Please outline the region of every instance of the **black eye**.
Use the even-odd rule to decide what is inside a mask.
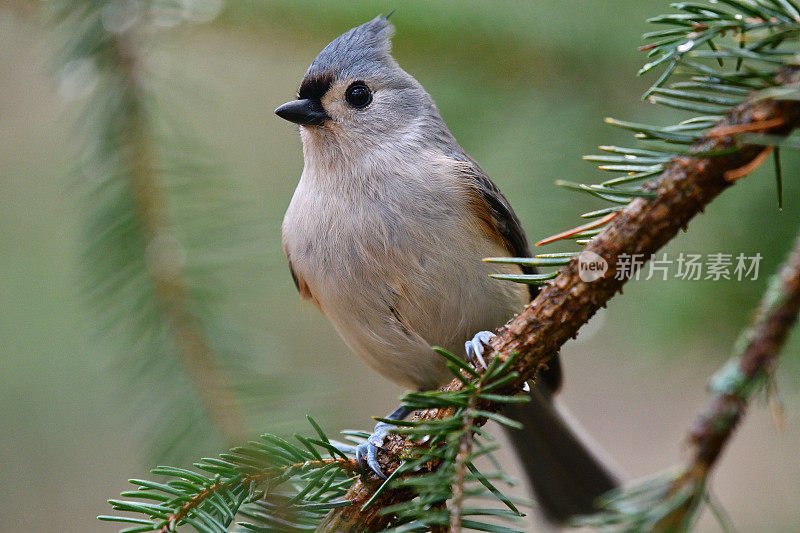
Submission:
[[[345,96],[346,100],[352,107],[360,109],[369,105],[372,100],[372,91],[362,82],[355,82],[348,87]]]

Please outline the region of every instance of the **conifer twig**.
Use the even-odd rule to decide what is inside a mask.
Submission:
[[[472,396],[463,416],[463,421],[464,431],[459,442],[459,450],[456,457],[455,468],[455,472],[452,489],[453,496],[450,507],[450,520],[449,529],[450,533],[460,533],[462,526],[462,510],[465,498],[464,490],[465,488],[465,480],[468,468],[467,463],[473,447],[473,438],[472,427],[475,422],[474,411],[477,405],[477,396]]]
[[[604,276],[592,282],[580,280],[578,258],[573,258],[551,283],[543,286],[538,296],[513,320],[502,328],[492,344],[492,353],[486,354],[488,363],[494,356],[504,360],[515,353],[519,354],[513,366],[519,376],[507,384],[502,392],[517,391],[542,368],[567,340],[577,335],[579,329],[622,288],[628,277],[616,278],[616,267],[620,256],[640,254],[645,260],[668,242],[718,195],[733,184],[725,178],[725,172],[746,166],[762,152],[763,146],[746,145],[718,157],[694,157],[690,154],[724,153],[738,147],[736,137],[705,135],[696,142],[688,154],[673,158],[657,181],[645,187],[655,196],[636,198],[610,222],[603,231],[589,242],[585,249],[602,257],[610,266]],[[717,123],[717,127],[732,128],[757,123],[763,133],[782,136],[800,125],[800,101],[756,99],[739,104]],[[376,483],[369,480],[358,480],[346,496],[354,505],[332,510],[318,531],[375,531],[386,518],[373,510],[379,505],[373,505],[368,515],[357,512],[375,489]],[[383,471],[389,473],[399,466],[399,458],[413,444],[398,434],[386,438],[384,449],[379,455]],[[778,74],[780,84],[799,83],[800,69],[787,66]],[[416,416],[415,419],[440,419],[453,414],[447,409],[432,409]],[[385,491],[382,505],[390,505],[410,496],[406,493]],[[444,389],[459,390],[464,384],[455,379]],[[769,128],[764,124],[777,124]]]
[[[688,437],[692,447],[692,458],[687,470],[694,475],[706,476],[718,459],[731,435],[744,415],[749,398],[766,380],[774,366],[778,355],[792,327],[795,323],[800,309],[800,236],[798,236],[791,253],[765,292],[751,324],[740,336],[736,343],[735,355],[712,379],[710,387],[714,397],[700,414]]]
[[[205,488],[184,503],[179,511],[169,516],[159,530],[159,533],[169,533],[175,530],[176,525],[184,521],[192,510],[196,509],[203,503],[212,498],[214,494],[230,490],[236,487],[262,483],[271,477],[276,477],[291,469],[302,467],[314,468],[336,464],[344,471],[355,473],[359,470],[357,462],[339,458],[332,458],[320,460],[300,462],[284,466],[278,469],[245,476],[234,481],[218,482]]]
[[[138,72],[141,67],[132,36],[133,28],[129,30],[110,39],[110,51],[114,64],[118,66],[123,85],[131,92],[131,105],[125,118],[124,143],[128,148],[127,157],[129,184],[143,238],[148,259],[148,270],[155,298],[171,329],[179,357],[215,427],[231,445],[244,441],[248,434],[242,415],[217,365],[208,339],[201,325],[190,309],[185,273],[180,263],[174,256],[179,255],[168,218],[164,192],[159,182],[155,150],[150,141],[152,134],[146,123],[144,106],[141,101],[142,81]]]
[[[689,434],[691,449],[690,458],[686,464],[646,479],[638,480],[603,497],[600,506],[602,510],[592,515],[578,518],[576,524],[604,528],[613,525],[616,531],[646,531],[663,533],[687,530],[695,521],[705,501],[727,532],[732,530],[724,526],[730,521],[712,501],[707,489],[709,475],[745,413],[749,400],[754,393],[761,390],[770,377],[779,353],[800,311],[800,235],[793,250],[777,275],[773,277],[761,301],[751,324],[740,336],[735,345],[733,357],[712,377],[710,384],[712,397],[699,415]]]

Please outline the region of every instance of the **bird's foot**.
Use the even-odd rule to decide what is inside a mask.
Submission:
[[[477,369],[486,370],[487,365],[483,356],[492,340],[497,336],[489,331],[482,331],[474,335],[473,339],[465,343],[465,348],[468,361]],[[529,392],[530,388],[527,382],[523,384],[522,391]]]
[[[365,472],[372,472],[385,480],[387,476],[383,472],[377,458],[377,451],[382,448],[385,438],[394,425],[381,421],[376,424],[372,433],[365,443],[359,444],[355,449],[356,460],[360,467]],[[408,409],[401,406],[396,410],[385,418],[392,420],[403,420],[412,412]]]
[[[465,347],[467,359],[475,368],[484,370],[488,367],[483,356],[489,344],[496,336],[495,334],[489,331],[480,331],[469,341],[465,343]]]

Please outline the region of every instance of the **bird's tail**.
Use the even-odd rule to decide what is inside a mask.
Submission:
[[[568,422],[563,414],[554,405],[541,379],[530,389],[531,401],[527,403],[506,405],[503,413],[525,425],[523,430],[508,430],[507,433],[515,448],[540,507],[546,518],[557,523],[564,523],[578,515],[590,514],[596,511],[595,502],[598,496],[618,486],[619,480],[591,449],[584,438],[578,436],[583,432],[576,424]]]

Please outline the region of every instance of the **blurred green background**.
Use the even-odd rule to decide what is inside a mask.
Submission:
[[[259,252],[238,269],[247,290],[222,297],[235,302],[227,319],[255,328],[259,370],[268,377],[268,392],[249,416],[256,431],[306,431],[303,415],[311,412],[327,431],[371,425],[369,417],[391,412],[401,391],[353,357],[316,309],[301,302],[292,284],[280,244],[280,222],[303,166],[298,131],[272,114],[274,107],[293,97],[305,69],[322,47],[346,29],[395,8],[394,55],[431,92],[454,135],[504,191],[533,241],[578,224],[577,214],[606,205],[552,185],[554,180],[597,181],[602,177],[581,155],[595,152],[597,144],[629,144],[629,134],[603,125],[604,116],[664,124],[682,116],[639,101],[651,79],[634,76],[645,57],[635,49],[648,26],[644,19],[668,10],[666,1],[600,0],[517,2],[331,2],[230,0],[216,21],[158,32],[147,41],[145,60],[156,77],[163,80],[164,98],[181,102],[171,110],[223,170],[224,191],[258,215],[252,242]],[[129,391],[136,383],[128,365],[118,363],[113,342],[97,341],[86,300],[80,294],[83,213],[70,174],[83,150],[74,133],[79,105],[62,97],[52,65],[59,39],[30,2],[0,3],[0,403],[0,531],[115,531],[93,517],[111,510],[104,501],[125,490],[128,477],[143,477],[151,464],[148,402],[136,403]],[[707,378],[724,360],[772,272],[787,251],[800,221],[800,186],[797,154],[785,154],[784,210],[777,209],[771,168],[763,168],[728,191],[665,250],[673,259],[680,252],[762,253],[761,275],[757,281],[634,281],[562,351],[567,380],[562,400],[630,478],[653,473],[680,460],[682,439],[703,400]],[[787,409],[786,430],[776,431],[762,402],[757,401],[714,475],[714,491],[741,531],[796,531],[800,523],[800,382],[797,333],[786,349],[779,373],[780,390]],[[202,444],[205,454],[223,451],[221,439]],[[705,515],[700,531],[718,531],[720,527]],[[511,472],[516,470],[512,457],[505,458]]]

